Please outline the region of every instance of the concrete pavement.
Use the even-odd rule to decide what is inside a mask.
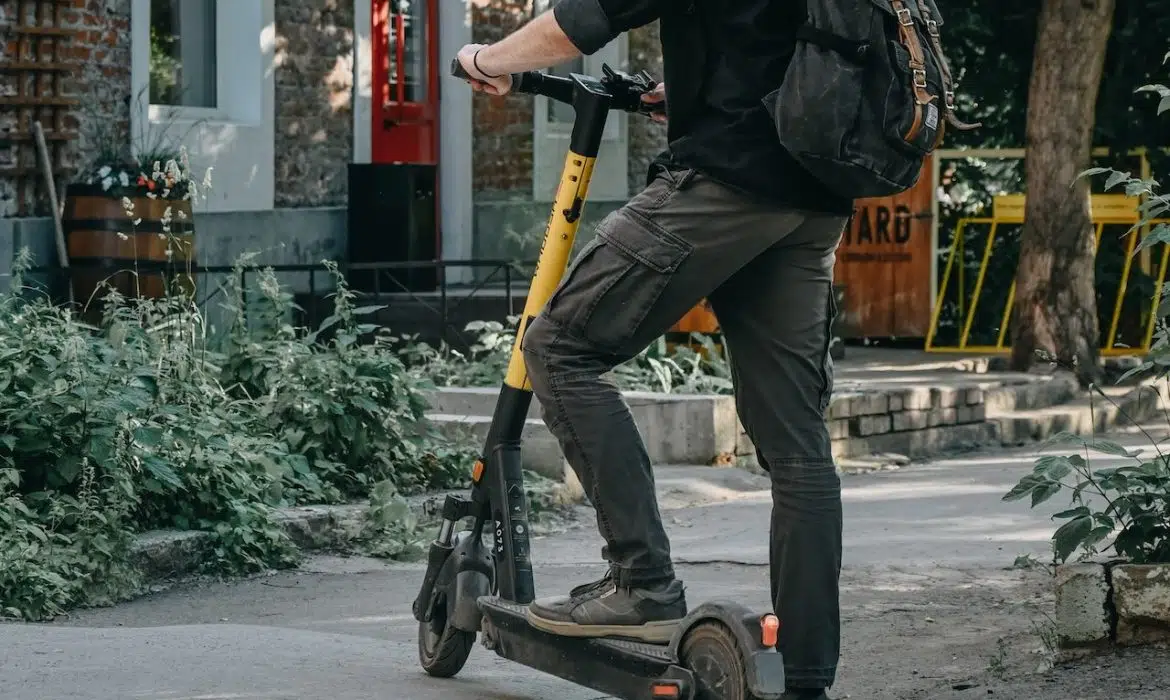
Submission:
[[[421,675],[415,655],[415,624],[408,610],[419,580],[420,568],[359,558],[313,557],[302,570],[231,583],[193,582],[114,608],[78,612],[70,619],[47,625],[7,625],[0,629],[0,697],[4,700],[351,700],[381,698],[388,700],[593,700],[597,694],[503,661],[478,646],[460,677],[442,682]],[[1009,569],[1018,554],[1047,558],[1052,525],[1046,517],[1063,503],[1032,513],[1025,503],[1002,503],[999,497],[1030,469],[1035,451],[982,453],[845,479],[847,545],[841,597],[845,624],[842,667],[835,697],[883,699],[998,697],[1039,699],[1163,697],[1156,678],[1166,667],[1137,654],[1103,686],[1083,669],[1042,677],[1031,675],[1042,659],[1038,633],[1051,602],[1043,572]],[[766,532],[770,505],[766,479],[738,470],[679,466],[659,471],[662,504],[692,604],[710,596],[731,596],[762,607],[767,603]],[[553,594],[598,575],[599,540],[588,521],[535,542],[538,591]]]

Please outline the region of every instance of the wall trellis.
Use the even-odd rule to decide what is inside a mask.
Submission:
[[[11,183],[14,200],[0,215],[30,216],[48,214],[48,198],[37,156],[33,125],[37,121],[41,122],[54,176],[59,183],[72,171],[66,160],[66,145],[78,136],[69,123],[70,109],[79,104],[79,100],[66,94],[65,81],[76,68],[65,51],[76,31],[65,26],[64,12],[75,4],[69,0],[14,0],[10,24],[5,28],[4,47],[7,60],[0,62],[0,80],[4,86],[0,93],[0,150],[7,149],[10,155],[8,162],[0,167],[0,177]]]

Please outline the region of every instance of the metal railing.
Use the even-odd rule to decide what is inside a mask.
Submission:
[[[385,305],[391,316],[400,318],[413,314],[412,329],[430,326],[429,340],[438,340],[454,346],[464,345],[464,324],[473,319],[463,312],[476,301],[499,298],[499,308],[488,316],[502,319],[517,312],[517,299],[522,305],[533,262],[497,259],[361,263],[337,263],[338,270],[355,296],[365,303]],[[335,289],[328,267],[324,263],[302,264],[197,265],[140,262],[130,269],[124,264],[75,264],[67,268],[43,266],[24,271],[24,286],[44,285],[57,303],[66,303],[65,285],[73,283],[75,274],[108,270],[109,279],[137,274],[140,279],[161,276],[168,282],[178,276],[193,277],[197,304],[205,313],[213,302],[226,298],[228,276],[235,276],[247,309],[249,285],[261,271],[271,271],[292,296],[300,314],[297,323],[313,329],[332,312],[328,299]],[[472,282],[447,282],[455,270],[474,272]],[[83,298],[73,302],[79,307],[87,303]],[[290,278],[298,276],[300,281],[290,283]]]

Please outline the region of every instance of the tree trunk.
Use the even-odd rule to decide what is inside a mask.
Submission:
[[[1116,0],[1043,0],[1028,97],[1026,133],[1026,219],[1022,232],[1012,330],[1012,369],[1026,371],[1041,352],[1052,356],[1064,367],[1074,367],[1083,386],[1098,380],[1100,335],[1096,305],[1094,271],[1094,230],[1090,218],[1088,182],[1075,180],[1077,174],[1090,166],[1095,109]]]

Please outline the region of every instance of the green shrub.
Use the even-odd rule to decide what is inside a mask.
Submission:
[[[242,291],[237,289],[227,307],[236,322],[221,343],[207,337],[203,319],[188,297],[130,301],[109,295],[100,329],[85,326],[41,295],[28,293],[20,278],[30,263],[26,254],[16,261],[11,293],[0,295],[0,615],[37,619],[50,618],[73,606],[108,603],[132,592],[137,582],[129,550],[135,534],[157,528],[197,529],[211,533],[211,556],[203,563],[209,573],[237,574],[295,563],[299,553],[274,518],[276,508],[295,504],[332,502],[367,497],[378,483],[380,497],[399,501],[403,492],[461,484],[473,450],[435,437],[425,423],[422,392],[384,336],[360,345],[356,337],[373,329],[355,322],[360,313],[338,274],[334,316],[315,333],[293,328],[285,318],[290,299],[269,270],[260,276],[264,300],[251,322],[245,317]]]
[[[627,362],[615,368],[608,376],[623,390],[694,394],[732,394],[731,370],[723,351],[710,336],[692,332],[689,342],[699,349],[681,343],[668,348],[665,343],[655,343]],[[498,386],[505,373],[514,341],[518,316],[512,316],[506,325],[495,321],[474,321],[464,329],[477,337],[466,355],[448,347],[436,349],[408,337],[399,346],[399,352],[417,376],[426,378],[441,386],[489,387]]]
[[[1025,476],[1004,497],[1004,501],[1029,498],[1033,508],[1061,494],[1068,495],[1070,507],[1053,516],[1063,522],[1053,534],[1054,559],[1061,564],[1077,552],[1087,557],[1109,550],[1133,563],[1170,563],[1170,455],[1159,450],[1155,458],[1144,459],[1114,442],[1062,433],[1054,438],[1054,442],[1080,444],[1085,455],[1045,456],[1036,461],[1033,472]],[[1132,177],[1130,173],[1095,167],[1082,176],[1107,175],[1106,190],[1123,185],[1127,196],[1146,198],[1140,209],[1141,221],[1131,229],[1131,233],[1170,215],[1170,195],[1158,193],[1157,181]],[[1156,310],[1158,320],[1151,349],[1144,361],[1120,379],[1140,374],[1162,380],[1170,370],[1170,298],[1164,294]],[[1134,251],[1134,255],[1155,244],[1170,244],[1170,225],[1156,222]],[[1132,463],[1116,468],[1094,469],[1091,463],[1092,452],[1129,459]],[[1170,88],[1154,85],[1143,87],[1139,92],[1153,92],[1160,96],[1159,113],[1170,110]],[[1098,387],[1092,387],[1102,398],[1109,399]],[[1156,450],[1158,442],[1147,434]]]

